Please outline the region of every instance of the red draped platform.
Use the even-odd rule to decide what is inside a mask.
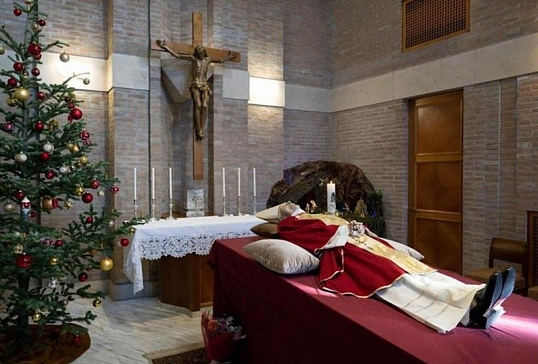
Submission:
[[[317,285],[317,273],[282,276],[265,268],[248,256],[242,247],[260,237],[251,237],[215,241],[208,259],[214,270],[214,288],[213,309],[216,314],[225,313],[234,315],[242,322],[247,338],[241,343],[238,362],[258,364],[345,363],[489,363],[533,363],[538,361],[538,302],[513,294],[503,304],[506,312],[489,330],[459,327],[447,334],[440,334],[413,319],[396,308],[375,298],[361,299],[350,296],[341,296],[320,290]],[[465,282],[472,282],[466,278],[445,272]]]

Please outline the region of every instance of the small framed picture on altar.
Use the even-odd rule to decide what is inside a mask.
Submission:
[[[187,190],[186,209],[187,217],[200,216],[205,216],[205,206],[204,189],[191,189]]]

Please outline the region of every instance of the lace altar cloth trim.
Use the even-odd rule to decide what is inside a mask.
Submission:
[[[254,234],[249,230],[245,231],[236,231],[220,233],[211,233],[175,236],[169,236],[165,238],[154,238],[144,239],[140,241],[140,247],[139,256],[132,255],[134,259],[139,259],[143,258],[153,260],[158,259],[166,254],[177,258],[185,256],[192,253],[199,255],[208,255],[214,241],[219,239],[236,238],[250,236]]]

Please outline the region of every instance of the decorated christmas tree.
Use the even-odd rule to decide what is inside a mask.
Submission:
[[[82,103],[69,83],[73,80],[87,84],[91,81],[84,75],[73,75],[60,84],[47,84],[40,78],[43,53],[48,51],[58,53],[61,62],[68,62],[70,57],[65,51],[66,44],[60,41],[43,44],[43,34],[46,30],[46,15],[39,11],[37,0],[25,0],[22,4],[14,3],[12,26],[25,27],[20,40],[15,38],[5,24],[0,27],[0,57],[7,57],[12,68],[0,70],[0,202],[0,363],[38,344],[42,327],[54,325],[62,328],[60,336],[69,337],[76,343],[86,328],[72,323],[89,323],[96,317],[89,309],[83,317],[72,317],[67,305],[76,298],[87,298],[89,305],[100,306],[104,293],[93,289],[87,283],[89,271],[97,268],[107,272],[114,265],[111,256],[114,246],[126,246],[136,220],[118,221],[119,213],[107,206],[119,191],[118,180],[109,176],[107,164],[102,161],[92,162],[90,153],[95,146],[91,141],[90,127],[85,124]],[[43,218],[57,213],[61,214],[70,209],[78,211],[62,226],[57,226],[62,219]]]

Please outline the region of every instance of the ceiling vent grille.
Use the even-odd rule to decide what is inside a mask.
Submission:
[[[469,31],[469,0],[403,0],[403,51],[411,50]]]

